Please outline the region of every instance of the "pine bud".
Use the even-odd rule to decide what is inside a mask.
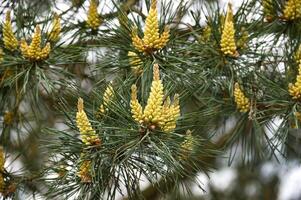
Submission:
[[[132,85],[131,90],[131,99],[130,103],[132,115],[133,119],[138,123],[142,124],[144,119],[143,118],[143,112],[142,107],[138,101],[137,96],[137,89],[136,85]]]
[[[289,94],[292,96],[292,99],[299,100],[300,100],[301,94],[301,64],[300,62],[298,70],[298,74],[296,78],[296,82],[294,84],[290,83],[288,87]]]
[[[32,37],[32,41],[30,45],[28,45],[25,40],[26,39],[22,39],[20,43],[20,49],[23,56],[23,57],[28,59],[32,61],[38,61],[45,60],[49,55],[51,49],[49,44],[48,42],[42,50],[41,47],[41,30],[39,26],[37,25],[35,29],[35,31]]]
[[[18,41],[15,36],[12,29],[11,19],[10,15],[10,11],[7,11],[6,16],[5,23],[4,21],[3,28],[3,35],[4,47],[9,50],[12,51],[16,50],[18,46]]]
[[[227,13],[221,38],[221,51],[226,55],[234,57],[238,57],[239,56],[235,42],[235,31],[234,27],[233,18],[232,6],[229,2],[228,6]]]
[[[159,27],[157,7],[157,2],[158,1],[154,0],[151,3],[151,5],[148,16],[147,16],[145,24],[144,36],[142,40],[141,40],[137,34],[137,30],[135,29],[133,30],[132,37],[133,45],[138,51],[147,53],[151,53],[157,50],[164,48],[169,40],[169,29],[167,28],[166,27],[161,35],[159,33]]]
[[[102,20],[100,16],[97,11],[98,3],[96,0],[90,0],[90,4],[87,15],[87,22],[86,20],[88,27],[89,27],[94,30],[97,30],[100,25],[102,24]]]
[[[239,111],[245,113],[243,112],[248,112],[250,109],[250,104],[249,100],[244,94],[240,88],[239,84],[237,83],[235,83],[234,94],[234,99],[236,103],[237,108]]]
[[[301,0],[288,0],[285,5],[284,8],[283,13],[283,17],[287,20],[295,20],[301,18]]]
[[[48,33],[48,37],[51,42],[56,42],[59,38],[59,37],[61,30],[60,18],[56,12],[54,15],[54,18],[52,22],[52,30]]]
[[[143,71],[142,66],[142,62],[138,55],[134,52],[130,51],[128,53],[129,64],[130,62],[131,68],[132,70],[135,75],[139,76]]]
[[[80,98],[78,100],[78,111],[76,115],[76,123],[80,133],[81,137],[83,143],[87,145],[95,145],[100,144],[101,141],[100,140],[96,134],[95,130],[93,129],[89,120],[84,110],[83,100],[84,99]]]
[[[152,1],[148,16],[147,16],[145,24],[145,28],[143,41],[146,48],[150,49],[154,48],[155,44],[159,41],[159,27],[158,18],[157,20],[158,14],[156,5],[156,1]]]
[[[90,183],[92,181],[91,172],[90,173],[91,169],[91,161],[89,160],[85,160],[81,163],[78,173],[78,175],[83,183]]]

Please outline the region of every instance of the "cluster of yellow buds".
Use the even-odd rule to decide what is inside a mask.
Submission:
[[[113,90],[112,84],[110,83],[106,88],[104,93],[103,96],[103,102],[100,106],[98,112],[101,116],[102,115],[106,112],[106,108],[111,101],[114,95]]]
[[[131,100],[130,104],[131,108],[132,116],[137,123],[149,126],[150,127],[155,128],[156,126],[160,127],[162,131],[167,132],[172,132],[176,127],[176,121],[180,115],[180,111],[179,100],[178,95],[175,95],[173,103],[172,104],[169,97],[167,100],[163,101],[164,94],[163,89],[163,85],[159,75],[159,67],[156,63],[153,67],[153,81],[152,81],[150,94],[148,98],[147,103],[143,111],[142,107],[137,99],[137,89],[136,84],[132,86]]]
[[[234,57],[238,57],[239,56],[235,42],[235,30],[234,26],[233,17],[232,5],[229,3],[228,5],[227,12],[223,29],[221,39],[221,44],[220,42],[221,47],[221,51],[226,55]]]
[[[33,35],[31,44],[29,46],[27,43],[24,39],[21,40],[20,47],[21,52],[24,58],[28,59],[32,61],[38,61],[45,60],[49,55],[51,49],[50,48],[50,43],[47,43],[45,47],[43,48],[41,48],[41,30],[39,26],[37,25],[35,29],[35,31]]]
[[[296,82],[294,84],[290,83],[288,87],[289,94],[292,96],[292,99],[300,100],[301,96],[301,64],[300,62],[298,70],[298,74],[296,78]]]
[[[241,49],[246,49],[248,45],[249,35],[249,33],[244,26],[243,28],[242,26],[241,31],[241,36],[238,40],[237,43],[237,47]]]
[[[182,154],[184,154],[180,156],[182,160],[188,159],[187,158],[192,151],[193,149],[194,136],[193,138],[192,133],[189,129],[188,131],[187,129],[185,139],[181,145]]]
[[[274,9],[272,0],[262,0],[262,3],[264,15],[265,19],[269,22],[272,20],[275,15],[275,11]]]
[[[80,98],[78,100],[78,111],[76,114],[76,123],[78,128],[81,135],[82,142],[87,145],[97,145],[101,143],[101,141],[98,136],[97,136],[95,131],[92,127],[90,122],[84,110],[83,100],[84,99]]]
[[[18,41],[15,36],[13,32],[12,27],[11,20],[10,11],[7,11],[6,16],[5,23],[4,21],[3,28],[3,39],[5,48],[11,51],[13,51],[17,49],[18,45]]]
[[[4,148],[0,147],[0,193],[3,194],[4,194],[5,190],[5,182],[3,174],[4,172],[5,157],[4,154],[3,149]]]
[[[295,20],[301,18],[301,0],[288,0],[285,5],[283,12],[283,17],[287,20]]]
[[[157,50],[161,49],[166,46],[166,45],[169,40],[169,28],[165,27],[163,32],[160,36],[159,33],[159,28],[157,6],[157,0],[152,0],[151,5],[148,16],[147,16],[145,24],[144,36],[142,40],[138,35],[137,30],[135,28],[132,34],[132,38],[133,46],[140,52],[151,53]]]
[[[86,22],[88,26],[89,27],[94,30],[97,30],[100,25],[101,25],[102,21],[101,17],[98,13],[97,10],[98,4],[97,0],[90,0],[90,4],[87,15],[87,20]]]
[[[89,160],[86,160],[82,161],[79,168],[78,175],[83,183],[90,183],[92,181],[91,172],[90,174],[91,170],[91,161]]]
[[[50,32],[48,32],[48,37],[49,41],[56,42],[59,38],[59,37],[61,30],[60,18],[58,14],[56,13],[54,13],[54,18],[52,22],[52,28]]]
[[[134,52],[130,51],[128,53],[129,64],[130,62],[131,68],[132,70],[135,75],[139,76],[143,71],[142,66],[142,62],[138,55]]]
[[[237,107],[237,109],[241,112],[248,112],[250,109],[250,103],[249,99],[245,96],[240,87],[238,83],[235,83],[234,88],[234,99],[236,103]]]

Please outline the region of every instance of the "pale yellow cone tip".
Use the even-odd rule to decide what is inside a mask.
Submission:
[[[11,11],[9,9],[6,13],[6,19],[5,17],[6,21],[11,21]]]
[[[159,65],[158,64],[154,64],[153,67],[153,79],[156,80],[160,80]]]
[[[41,31],[40,26],[38,25],[36,25],[35,30],[36,33],[40,33]]]
[[[137,87],[134,83],[131,87],[131,99],[133,99],[133,100],[137,98]]]
[[[59,17],[59,16],[55,11],[53,14],[55,19],[58,19]]]
[[[156,9],[157,5],[157,0],[152,0],[151,4],[151,8]]]
[[[178,104],[179,102],[179,94],[177,92],[174,96],[174,104]]]
[[[82,112],[84,107],[83,100],[84,99],[80,98],[78,100],[78,105],[77,105],[79,113],[80,112]]]
[[[186,132],[187,137],[188,136],[192,134],[192,131],[188,129]]]
[[[233,17],[232,3],[228,3],[227,12],[226,17],[226,21],[232,21]]]

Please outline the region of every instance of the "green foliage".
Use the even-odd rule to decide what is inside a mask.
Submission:
[[[181,1],[177,4],[173,1],[158,1],[160,34],[166,26],[170,28],[170,36],[167,46],[151,54],[139,53],[132,44],[133,27],[138,27],[138,35],[142,37],[147,13],[142,7],[150,8],[150,1],[132,0],[104,3],[100,0],[99,11],[104,21],[97,31],[89,29],[82,14],[87,12],[89,1],[80,1],[74,0],[66,2],[68,9],[60,10],[59,1],[22,1],[4,1],[0,8],[0,14],[4,16],[9,7],[12,11],[13,30],[19,42],[23,37],[30,43],[35,25],[40,25],[42,34],[42,47],[49,41],[48,34],[51,30],[51,22],[54,15],[49,9],[56,9],[61,19],[62,28],[59,41],[51,43],[51,51],[49,57],[43,61],[34,62],[23,57],[19,48],[12,52],[6,49],[1,38],[0,45],[4,52],[3,60],[0,65],[0,102],[1,138],[0,142],[11,161],[11,166],[19,159],[23,168],[19,171],[5,171],[5,187],[7,191],[14,186],[12,190],[4,194],[5,198],[15,198],[24,193],[30,193],[48,198],[69,199],[112,199],[121,194],[131,199],[152,199],[153,195],[147,194],[152,189],[140,190],[141,179],[147,179],[155,193],[165,195],[172,194],[180,198],[179,187],[187,181],[198,182],[194,179],[199,171],[207,174],[215,168],[217,159],[227,156],[231,165],[234,160],[241,162],[246,166],[251,167],[261,161],[286,158],[287,153],[295,150],[288,140],[291,130],[299,127],[301,122],[296,113],[300,112],[300,100],[293,100],[288,91],[288,83],[295,83],[298,72],[298,64],[295,58],[295,54],[301,42],[301,20],[287,21],[283,17],[284,0],[271,1],[274,15],[267,19],[259,2],[255,0],[246,0],[234,13],[235,39],[239,56],[235,58],[224,55],[220,49],[220,44],[225,13],[216,1],[201,2],[189,1]],[[154,124],[150,126],[140,125],[133,119],[130,106],[132,85],[136,83],[138,90],[138,99],[142,107],[146,106],[153,78],[153,64],[160,64],[160,76],[164,86],[164,98],[179,93],[181,115],[177,121],[177,127],[170,133],[165,133]],[[79,97],[84,99],[84,109],[101,143],[89,146],[83,143],[76,122],[76,102]],[[237,110],[233,93],[236,81],[240,85],[244,93],[251,103],[250,110],[243,114]],[[100,105],[104,104],[104,92],[110,81],[113,87],[113,97],[105,107],[105,113],[99,113]],[[141,74],[134,72],[128,56],[129,51],[136,53],[141,62]],[[88,169],[91,181],[83,181],[78,173],[86,160],[90,162]],[[186,133],[191,131],[193,140],[189,142]]]

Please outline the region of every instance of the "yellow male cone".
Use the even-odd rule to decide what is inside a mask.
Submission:
[[[232,6],[229,2],[228,6],[227,13],[225,20],[225,21],[222,32],[221,41],[220,46],[221,44],[221,51],[226,55],[233,57],[238,57],[239,55],[237,51],[237,49],[235,41],[235,31],[234,27],[233,16]]]
[[[28,59],[32,61],[38,61],[45,60],[49,55],[51,49],[50,47],[50,43],[47,43],[44,48],[41,48],[41,30],[39,26],[37,25],[35,29],[35,31],[32,38],[31,44],[29,46],[26,42],[25,39],[22,39],[20,45],[20,49],[23,56],[23,57]]]
[[[102,20],[100,16],[97,11],[98,4],[97,0],[90,0],[90,4],[87,15],[87,22],[86,20],[88,27],[89,27],[94,30],[97,30],[100,25],[101,25],[102,21]]]
[[[236,103],[237,108],[239,111],[244,113],[249,111],[250,109],[250,104],[249,99],[245,96],[240,87],[238,83],[235,83],[234,90],[234,99]]]
[[[76,114],[76,123],[80,133],[83,143],[87,145],[96,145],[102,143],[96,134],[95,130],[93,129],[89,120],[84,110],[83,100],[84,99],[80,98],[78,100],[78,111]]]
[[[59,38],[59,37],[61,30],[60,18],[56,12],[54,15],[54,18],[52,24],[52,28],[50,32],[48,34],[49,40],[53,42],[56,42]]]
[[[3,35],[4,47],[9,50],[12,51],[16,50],[18,46],[18,41],[15,36],[13,32],[12,27],[11,20],[10,11],[7,11],[6,16],[5,23],[4,21],[3,28]]]
[[[301,18],[301,0],[287,0],[283,12],[283,17],[288,20],[293,20]]]
[[[147,101],[147,104],[144,110],[144,117],[145,121],[154,123],[158,123],[161,119],[162,112],[163,98],[163,85],[161,79],[160,81],[159,68],[158,64],[155,64],[153,67],[153,79],[151,87],[151,89],[149,97]]]
[[[79,168],[78,175],[83,183],[89,183],[92,181],[91,172],[90,174],[91,168],[91,161],[89,160],[83,160]]]
[[[166,46],[166,45],[169,40],[169,30],[166,26],[161,36],[159,33],[158,13],[157,8],[157,0],[152,0],[150,10],[145,22],[145,27],[143,40],[142,38],[141,40],[137,34],[137,30],[135,29],[133,30],[132,37],[133,45],[138,51],[147,53],[151,53],[157,50],[161,49]]]
[[[132,116],[135,121],[140,124],[146,125],[150,127],[159,127],[163,131],[167,133],[172,132],[176,127],[176,121],[180,115],[179,96],[175,95],[172,105],[170,99],[168,96],[163,105],[163,99],[164,95],[163,90],[163,85],[159,75],[159,67],[156,63],[153,68],[153,81],[152,81],[150,94],[147,101],[147,105],[145,107],[143,112],[143,110],[137,99],[137,89],[136,84],[132,86],[131,100],[130,104],[131,108]]]
[[[288,87],[289,94],[292,96],[292,99],[299,100],[301,99],[301,64],[300,62],[298,70],[298,74],[296,78],[296,82],[294,84],[290,83]]]

